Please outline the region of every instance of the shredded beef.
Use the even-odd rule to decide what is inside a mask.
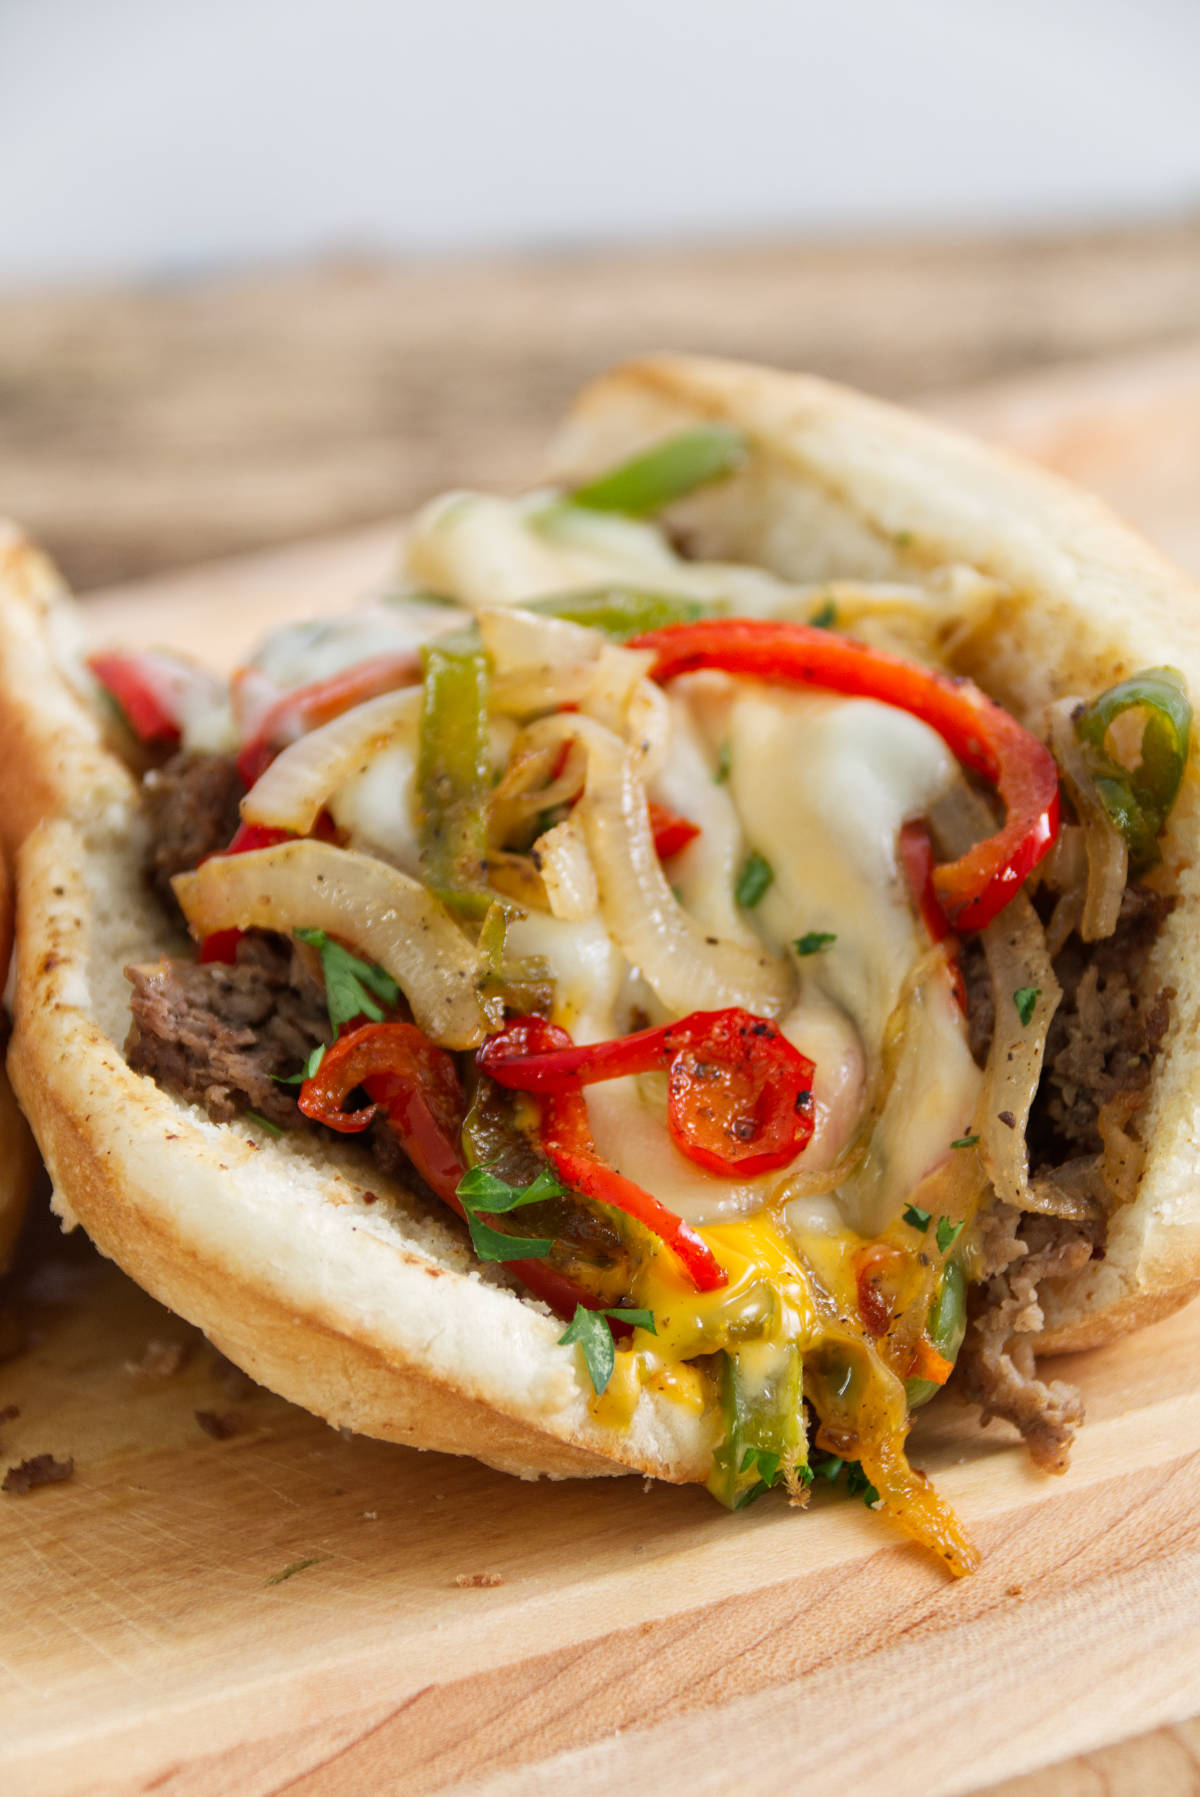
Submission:
[[[145,870],[151,886],[173,912],[175,904],[170,882],[173,875],[194,869],[204,857],[228,846],[239,824],[239,801],[245,789],[231,755],[181,753],[147,775],[143,785],[144,811],[151,837]]]
[[[304,1124],[295,1102],[295,1088],[278,1084],[276,1078],[298,1072],[315,1046],[329,1040],[328,1015],[321,984],[290,944],[271,938],[249,934],[238,945],[236,965],[198,964],[173,958],[125,970],[133,985],[132,1026],[125,1048],[130,1066],[191,1101],[201,1103],[216,1121],[227,1121],[250,1109],[285,1128]]]
[[[1124,1129],[1136,1111],[1168,1024],[1171,987],[1145,999],[1145,962],[1174,901],[1136,882],[1126,889],[1115,933],[1101,943],[1085,944],[1073,933],[1053,959],[1063,997],[1050,1029],[1044,1067],[1029,1126],[1031,1182],[1026,1210],[995,1202],[981,1220],[986,1279],[972,1290],[968,1327],[954,1377],[960,1392],[983,1409],[983,1421],[1002,1416],[1019,1429],[1037,1465],[1061,1473],[1084,1408],[1077,1390],[1059,1380],[1048,1384],[1037,1377],[1035,1354],[1044,1319],[1038,1296],[1040,1281],[1070,1275],[1104,1254],[1108,1217],[1115,1205],[1132,1195],[1141,1146]],[[994,1006],[982,953],[975,947],[964,954],[970,1045],[981,1064],[994,1028]],[[1110,1152],[1114,1139],[1126,1144],[1123,1156]]]
[[[990,1277],[973,1291],[967,1331],[956,1365],[956,1386],[963,1396],[982,1407],[984,1424],[999,1415],[1017,1426],[1036,1464],[1048,1472],[1065,1472],[1076,1426],[1083,1420],[1083,1402],[1075,1388],[1061,1381],[1045,1383],[1037,1377],[1034,1355],[1036,1339],[1044,1324],[1038,1299],[1039,1280],[1076,1271],[1091,1258],[1093,1244],[1087,1233],[1063,1219],[1023,1214],[1008,1204],[996,1203],[989,1208],[982,1221],[982,1248]]]
[[[1173,989],[1165,988],[1148,1001],[1141,993],[1146,958],[1174,901],[1136,882],[1126,889],[1115,934],[1100,943],[1084,944],[1072,934],[1053,962],[1064,996],[1049,1030],[1044,1074],[1030,1122],[1031,1165],[1036,1169],[1103,1149],[1099,1123],[1100,1110],[1116,1097],[1140,1093],[1149,1082],[1152,1061],[1166,1032]]]

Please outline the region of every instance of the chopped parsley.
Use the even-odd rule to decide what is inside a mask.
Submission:
[[[303,1067],[300,1071],[289,1076],[272,1076],[276,1083],[291,1085],[299,1085],[313,1077],[319,1068],[327,1051],[326,1044],[320,1044],[313,1049]]]
[[[656,1334],[655,1320],[651,1311],[619,1308],[595,1311],[577,1303],[572,1321],[559,1339],[559,1345],[577,1344],[581,1349],[594,1390],[598,1396],[606,1389],[615,1367],[615,1348],[612,1332],[606,1319],[615,1319]]]
[[[953,1223],[949,1217],[941,1216],[938,1220],[936,1232],[936,1238],[939,1251],[945,1255],[953,1245],[965,1226],[964,1222]]]
[[[549,1238],[522,1237],[498,1231],[482,1220],[482,1216],[505,1214],[520,1207],[563,1195],[567,1190],[547,1166],[525,1187],[515,1187],[484,1166],[477,1166],[466,1173],[456,1190],[463,1205],[473,1245],[480,1259],[487,1262],[545,1258],[551,1252],[552,1242]]]
[[[393,1007],[399,1002],[400,990],[396,982],[381,968],[356,956],[318,929],[302,929],[295,932],[297,939],[317,950],[320,956],[330,1019],[335,1034],[347,1023],[364,1016],[373,1021],[384,1021],[385,1013],[380,1004]]]
[[[741,869],[735,887],[735,897],[738,904],[745,909],[754,908],[762,899],[774,881],[774,872],[769,863],[756,852],[752,852]]]
[[[267,1587],[278,1585],[288,1580],[297,1574],[323,1561],[327,1557],[322,1555],[308,1557],[292,1563],[278,1572],[267,1578],[264,1582]]]
[[[721,745],[718,754],[717,763],[713,778],[714,783],[720,785],[728,781],[731,769],[731,749],[730,744],[727,739]]]
[[[927,1210],[910,1203],[903,1212],[903,1220],[915,1229],[922,1231],[927,1230],[931,1221],[931,1213]]]
[[[972,1134],[953,1140],[950,1145],[952,1149],[956,1150],[963,1149],[968,1149],[975,1146],[980,1139],[978,1134]]]
[[[872,1484],[858,1461],[846,1461],[834,1455],[818,1454],[811,1459],[812,1474],[824,1478],[831,1484],[837,1484],[844,1470],[846,1477],[846,1489],[849,1496],[861,1496],[866,1507],[873,1507],[879,1500],[879,1492]]]
[[[261,1114],[251,1110],[246,1110],[243,1114],[246,1121],[276,1137],[281,1137],[284,1133],[283,1128]]]
[[[811,931],[794,940],[794,946],[798,955],[804,957],[817,953],[837,940],[836,933],[824,931]]]
[[[1023,987],[1013,991],[1013,999],[1021,1024],[1026,1027],[1030,1022],[1036,1008],[1037,1001],[1041,994],[1040,988]]]
[[[748,1446],[744,1452],[739,1471],[743,1475],[752,1471],[756,1473],[760,1483],[746,1492],[737,1505],[738,1509],[745,1508],[747,1504],[774,1487],[781,1474],[781,1455],[776,1451],[757,1446]]]
[[[832,599],[828,599],[810,615],[808,622],[813,628],[830,629],[836,621],[836,606]]]

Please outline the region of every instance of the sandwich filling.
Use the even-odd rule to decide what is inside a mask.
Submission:
[[[1183,774],[1190,715],[1179,677],[1161,668],[1055,708],[1041,739],[952,671],[955,633],[986,614],[996,586],[968,569],[936,570],[921,583],[796,586],[763,569],[688,558],[659,515],[694,487],[754,479],[754,446],[716,426],[688,432],[581,489],[509,501],[459,494],[426,509],[408,535],[398,589],[353,614],[276,633],[227,685],[165,654],[97,655],[90,665],[144,768],[150,881],[189,924],[196,953],[134,968],[129,1063],[226,1122],[353,1135],[412,1191],[458,1215],[479,1263],[557,1313],[598,1421],[620,1432],[648,1389],[695,1412],[713,1444],[709,1489],[734,1510],[777,1484],[802,1503],[815,1478],[841,1479],[963,1572],[975,1555],[956,1518],[904,1452],[913,1411],[948,1381],[1020,1428],[1040,1465],[1061,1471],[1080,1408],[1071,1390],[1036,1378],[1037,1285],[1103,1255],[1108,1216],[1134,1195],[1141,1164],[1136,1115],[1169,1017],[1170,991],[1147,992],[1144,962],[1171,901],[1153,882],[1158,839]]]

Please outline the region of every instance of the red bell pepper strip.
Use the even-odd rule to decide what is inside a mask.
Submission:
[[[702,1238],[688,1223],[601,1159],[592,1137],[581,1083],[573,1076],[557,1091],[543,1094],[541,1143],[561,1179],[578,1192],[621,1210],[642,1224],[667,1245],[699,1290],[716,1290],[727,1284],[727,1274]],[[477,1063],[504,1084],[497,1070],[543,1058],[553,1060],[561,1051],[577,1054],[566,1031],[536,1016],[518,1019],[477,1052]],[[492,1042],[503,1042],[505,1051],[495,1051],[496,1070],[488,1065],[487,1054]]]
[[[970,681],[920,666],[811,625],[732,617],[674,625],[634,638],[628,646],[655,651],[654,679],[665,682],[691,670],[715,669],[787,685],[811,685],[848,695],[872,698],[906,711],[933,727],[966,769],[995,784],[1006,809],[1003,828],[955,861],[936,868],[933,877],[935,892],[952,928],[980,930],[997,915],[1053,844],[1059,824],[1058,769],[1048,749]]]
[[[728,1282],[727,1274],[701,1236],[683,1220],[639,1186],[616,1171],[599,1156],[589,1127],[585,1101],[581,1093],[546,1098],[543,1102],[542,1144],[559,1177],[575,1191],[622,1211],[645,1226],[669,1248],[698,1291],[718,1290]]]
[[[933,847],[928,827],[922,818],[906,822],[901,828],[898,845],[900,862],[913,899],[931,939],[935,943],[944,941],[950,934],[949,925],[937,897],[933,882],[935,867]],[[955,998],[965,1016],[967,1008],[966,988],[958,955],[952,952],[948,956],[947,968]]]
[[[811,1096],[813,1064],[769,1021],[739,1008],[693,1013],[675,1023],[585,1047],[566,1046],[546,1053],[530,1049],[540,1019],[520,1019],[486,1042],[477,1053],[477,1062],[499,1085],[531,1092],[559,1095],[580,1091],[587,1084],[666,1068],[668,1075],[668,1126],[679,1150],[699,1165],[726,1177],[751,1176],[788,1166],[805,1147],[814,1129]]]
[[[117,704],[135,735],[145,744],[166,746],[178,744],[181,734],[179,722],[169,705],[150,657],[136,654],[105,653],[88,656],[87,666]]]
[[[665,860],[679,853],[701,834],[700,826],[660,805],[649,803],[649,815],[655,851],[660,860]]]
[[[456,1189],[467,1171],[459,1146],[466,1104],[452,1057],[427,1039],[416,1026],[401,1022],[367,1023],[343,1036],[327,1050],[315,1074],[302,1085],[298,1104],[305,1115],[342,1133],[360,1133],[381,1110],[421,1178],[463,1221],[467,1214]],[[538,1297],[569,1321],[578,1305],[591,1309],[603,1308],[603,1302],[541,1260],[516,1260],[503,1263]],[[361,1084],[372,1102],[365,1108],[349,1113],[342,1108],[349,1093]]]
[[[369,699],[421,682],[423,665],[418,651],[402,651],[373,657],[319,681],[287,691],[266,711],[253,733],[242,746],[237,757],[238,769],[248,789],[254,784],[283,746]]]

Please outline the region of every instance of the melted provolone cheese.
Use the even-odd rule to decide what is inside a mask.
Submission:
[[[741,566],[696,563],[679,556],[654,524],[570,505],[554,494],[535,494],[513,501],[465,491],[440,497],[420,513],[407,533],[404,550],[406,572],[416,581],[478,609],[508,605],[558,593],[620,583],[727,606],[742,612],[769,614],[785,608],[792,589],[764,570]]]
[[[328,808],[338,829],[346,835],[350,846],[377,855],[412,877],[420,877],[420,848],[415,811],[417,740],[415,719],[412,734],[381,749],[364,769],[348,780],[330,799]]]
[[[323,680],[365,661],[381,656],[418,650],[424,643],[463,626],[464,614],[457,606],[433,603],[416,595],[379,600],[342,616],[293,624],[272,634],[257,651],[250,666],[270,679],[277,690],[284,691]]]
[[[898,866],[897,842],[904,821],[922,815],[962,775],[939,736],[919,719],[874,701],[742,685],[728,712],[730,784],[748,844],[769,862],[774,879],[751,916],[770,946],[781,949],[811,932],[829,932],[834,941],[797,961],[802,1000],[786,1024],[789,1035],[819,1066],[814,1088],[817,1103],[842,1104],[853,1083],[849,1077],[822,1093],[822,1064],[828,1077],[839,1046],[838,1012],[861,1044],[867,1087],[887,1088],[866,1161],[838,1187],[845,1220],[863,1235],[880,1234],[894,1218],[922,1177],[946,1158],[952,1141],[968,1133],[981,1079],[967,1048],[965,1026],[944,970],[933,964],[926,980],[907,990],[930,946]],[[899,1031],[899,1045],[885,1066],[884,1040]],[[814,1009],[814,1034],[806,1042],[805,1009]]]
[[[896,844],[902,823],[923,813],[961,774],[939,737],[925,724],[876,702],[707,679],[682,683],[672,698],[669,752],[653,786],[654,797],[700,825],[701,835],[673,860],[670,873],[683,904],[711,932],[753,944],[756,930],[779,952],[811,930],[829,931],[836,939],[816,955],[795,958],[798,999],[780,1023],[785,1035],[814,1062],[814,1137],[792,1168],[750,1178],[725,1178],[700,1169],[677,1149],[667,1130],[662,1080],[630,1078],[596,1084],[586,1092],[590,1121],[601,1157],[696,1226],[751,1214],[789,1198],[789,1180],[834,1168],[874,1099],[880,1105],[865,1158],[830,1193],[802,1200],[788,1212],[803,1236],[810,1225],[826,1236],[837,1225],[867,1236],[884,1231],[924,1176],[945,1159],[971,1122],[980,1083],[943,962],[930,960],[927,978],[908,988],[931,947],[899,870]],[[511,926],[512,952],[544,956],[556,980],[556,1018],[581,1044],[627,1033],[622,1001],[632,973],[597,917],[569,924],[538,913]],[[734,898],[737,873],[751,847],[767,859],[775,877],[759,907],[744,912]],[[713,734],[728,742],[728,779],[714,779]],[[884,1043],[889,1029],[900,1034],[885,1064]]]

